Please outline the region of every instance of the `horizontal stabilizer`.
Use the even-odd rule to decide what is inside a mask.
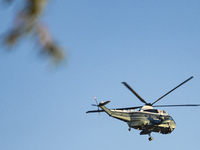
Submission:
[[[90,111],[85,112],[88,113],[96,113],[99,112],[97,113],[102,112],[106,112],[103,110],[92,110]]]

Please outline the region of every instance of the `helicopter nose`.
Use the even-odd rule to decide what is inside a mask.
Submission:
[[[174,130],[176,127],[176,125],[174,121],[172,123],[171,121],[170,127]]]

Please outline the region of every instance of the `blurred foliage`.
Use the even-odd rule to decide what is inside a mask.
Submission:
[[[15,45],[22,39],[26,37],[31,34],[37,42],[40,50],[42,51],[42,54],[44,54],[48,56],[57,64],[63,60],[65,56],[63,49],[53,40],[47,28],[40,22],[40,18],[43,12],[44,8],[47,4],[50,1],[46,0],[22,0],[25,2],[22,4],[22,8],[19,8],[18,12],[15,17],[13,25],[14,25],[4,36],[3,44],[7,46],[8,48],[12,48]],[[4,0],[6,3],[10,4],[15,0]]]

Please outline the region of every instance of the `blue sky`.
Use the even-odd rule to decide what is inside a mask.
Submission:
[[[142,1],[136,0],[108,0],[81,0],[71,1],[61,0],[50,2],[46,9],[42,20],[48,27],[52,35],[62,46],[66,48],[67,60],[59,68],[50,67],[48,61],[38,55],[38,50],[30,38],[20,43],[9,54],[1,47],[0,56],[0,119],[0,149],[5,150],[47,150],[86,149],[90,150],[111,149],[119,150],[124,149],[145,149],[150,148],[166,150],[171,149],[199,149],[199,127],[200,121],[199,116],[200,108],[196,107],[180,108],[168,108],[164,109],[176,120],[177,127],[171,134],[165,135],[153,133],[154,139],[151,143],[147,140],[148,136],[140,136],[137,130],[128,131],[128,124],[112,118],[105,114],[86,114],[85,111],[97,109],[90,104],[95,102],[92,97],[96,96],[98,101],[112,101],[107,106],[111,108],[137,106],[142,104],[130,91],[120,83],[125,80],[134,89],[148,102],[153,102],[183,81],[193,75],[193,79],[157,103],[158,104],[177,104],[200,103],[200,94],[199,90],[200,84],[200,50],[200,2],[196,0],[188,1],[184,0],[170,1],[146,0]],[[14,11],[13,6],[9,8],[1,7],[0,16],[2,18],[0,34],[10,27]]]

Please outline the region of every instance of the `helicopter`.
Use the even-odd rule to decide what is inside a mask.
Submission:
[[[114,118],[118,119],[127,123],[129,127],[128,130],[131,131],[131,128],[138,130],[141,130],[140,135],[149,135],[149,136],[148,140],[152,142],[153,138],[151,135],[152,132],[154,132],[162,134],[169,134],[176,128],[176,124],[172,117],[164,110],[159,110],[152,107],[173,107],[194,106],[200,106],[200,104],[191,104],[171,105],[153,105],[156,103],[166,96],[167,95],[179,87],[193,78],[193,76],[192,76],[186,80],[165,94],[152,103],[148,103],[136,92],[125,82],[122,82],[141,102],[145,104],[144,106],[129,107],[123,108],[116,108],[108,109],[105,105],[109,103],[111,101],[102,102],[98,103],[95,96],[94,98],[96,102],[96,104],[92,104],[92,106],[94,106],[98,107],[98,110],[93,110],[85,112],[88,113],[96,113],[105,112],[110,116]],[[135,109],[140,109],[138,110]]]

